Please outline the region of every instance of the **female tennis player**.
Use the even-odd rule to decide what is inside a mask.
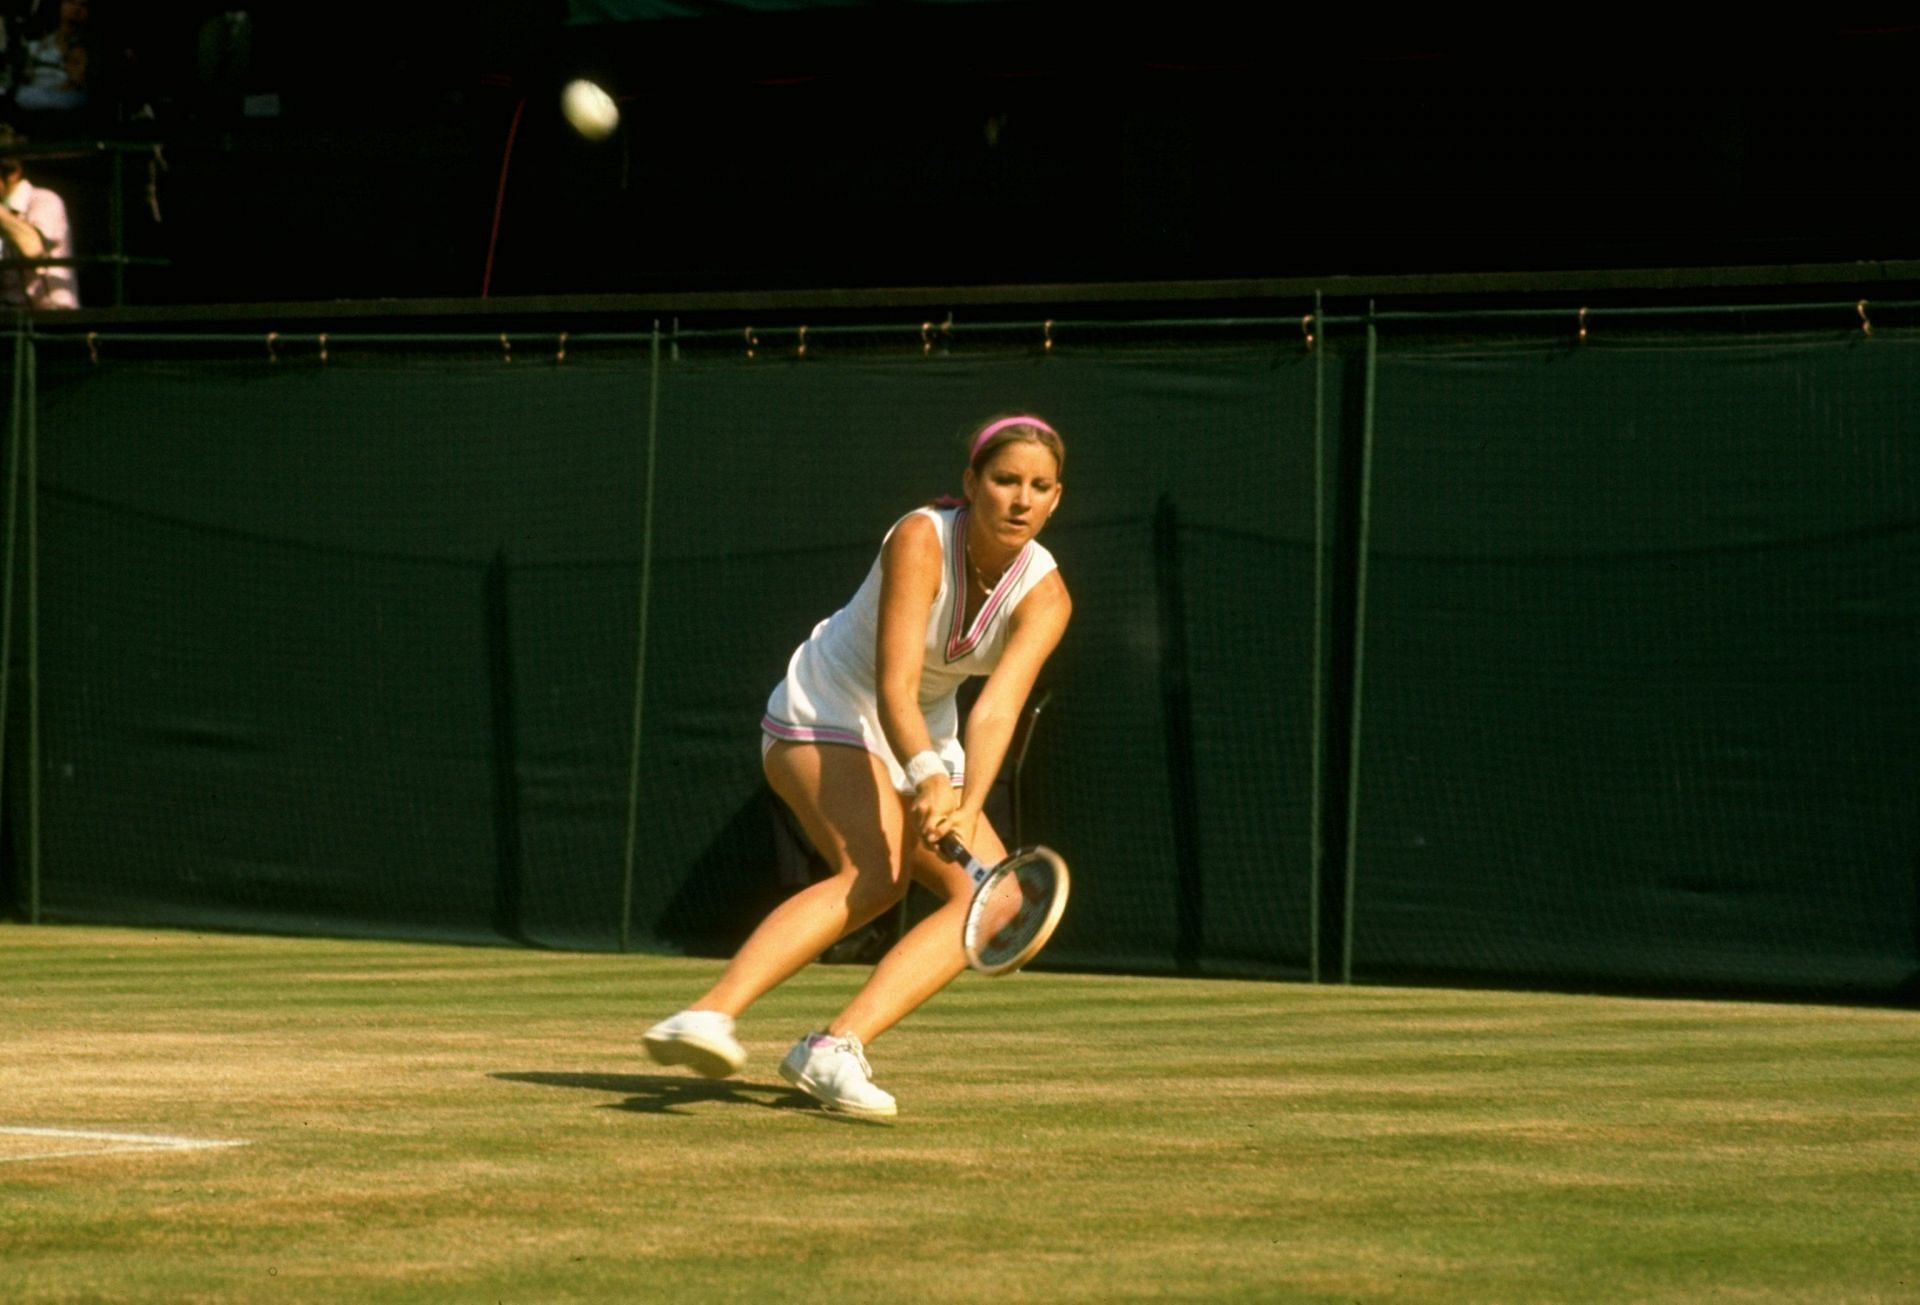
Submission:
[[[1022,414],[989,421],[971,435],[963,498],[915,510],[894,524],[858,593],[797,648],[763,718],[763,771],[834,873],[788,899],[763,921],[704,996],[643,1035],[652,1058],[717,1078],[738,1071],[747,1055],[733,1034],[735,1017],[838,941],[896,904],[916,879],[945,901],[894,945],[850,1003],[821,1030],[802,1037],[780,1066],[781,1075],[830,1109],[863,1116],[893,1116],[896,1100],[874,1083],[864,1047],[948,984],[966,967],[961,935],[973,884],[966,871],[934,850],[951,833],[989,865],[1007,853],[982,810],[1037,676],[1068,624],[1072,604],[1050,553],[1035,540],[1059,504],[1065,451],[1058,432],[1038,417]],[[987,676],[961,735],[955,695],[963,680]]]

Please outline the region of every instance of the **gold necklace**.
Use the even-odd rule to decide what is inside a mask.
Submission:
[[[973,556],[970,539],[965,544],[969,573],[984,594],[990,595],[1004,577],[1012,562],[1012,558],[990,582],[986,578],[983,571]]]

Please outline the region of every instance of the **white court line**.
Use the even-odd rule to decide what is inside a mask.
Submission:
[[[248,1145],[244,1140],[199,1139],[160,1135],[18,1126],[0,1126],[0,1135],[6,1135],[95,1142],[108,1145],[46,1151],[13,1156],[0,1156],[1,1163],[90,1155],[113,1154],[146,1151],[179,1151],[236,1147]]]

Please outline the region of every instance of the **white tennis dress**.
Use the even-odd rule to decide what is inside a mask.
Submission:
[[[877,697],[877,645],[882,569],[878,556],[849,604],[819,624],[791,657],[786,678],[773,690],[762,723],[765,749],[775,740],[839,744],[863,748],[882,759],[897,790],[912,793],[901,762],[894,756],[881,728]],[[957,786],[964,782],[965,752],[960,740],[956,692],[965,679],[991,673],[1004,650],[1011,616],[1025,595],[1058,566],[1048,550],[1031,540],[1022,547],[968,627],[964,625],[967,585],[964,542],[968,508],[922,508],[911,514],[930,518],[938,530],[944,557],[940,585],[928,617],[918,701],[938,753]]]

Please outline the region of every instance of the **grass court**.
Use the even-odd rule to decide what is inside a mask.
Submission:
[[[815,966],[755,1008],[740,1026],[753,1057],[742,1077],[717,1084],[650,1064],[638,1034],[705,986],[715,961],[0,924],[0,1276],[7,1300],[1500,1301],[1901,1301],[1920,1295],[1920,1014],[1895,1010],[1028,973],[994,981],[969,975],[870,1051],[878,1081],[901,1100],[897,1122],[827,1116],[773,1073],[788,1044],[845,1000],[864,971]]]

